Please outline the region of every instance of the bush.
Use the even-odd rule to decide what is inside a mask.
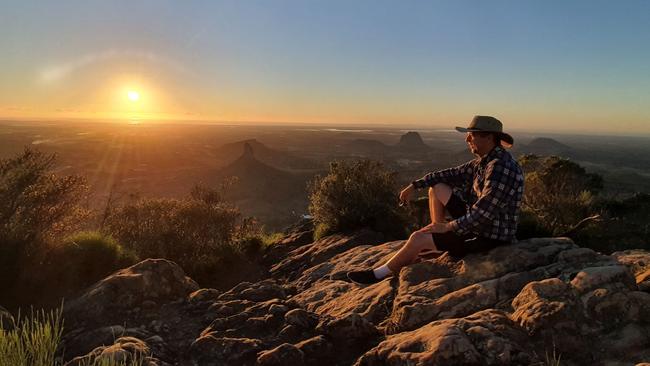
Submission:
[[[47,155],[35,150],[25,149],[24,152],[13,158],[0,160],[0,287],[9,300],[16,302],[2,304],[11,307],[18,305],[25,294],[21,281],[25,268],[38,266],[46,256],[48,245],[56,241],[77,229],[88,213],[79,207],[78,203],[86,191],[85,180],[78,176],[69,176],[61,177],[50,173],[55,161],[55,155]]]
[[[540,220],[530,211],[522,210],[519,215],[520,219],[517,227],[517,231],[516,235],[517,239],[521,240],[530,238],[543,237],[547,237],[552,236],[552,233],[541,224]]]
[[[575,239],[578,244],[606,253],[610,253],[614,251],[629,249],[650,249],[650,223],[648,219],[650,215],[650,194],[640,193],[626,199],[620,200],[603,200],[596,206],[603,218],[602,223],[588,226],[577,234]]]
[[[340,232],[347,233],[365,227],[384,233],[390,237],[401,238],[405,236],[406,219],[402,213],[398,211],[398,200],[397,189],[394,174],[389,173],[380,162],[366,160],[351,162],[337,161],[330,163],[330,170],[328,175],[324,177],[319,177],[309,186],[310,196],[309,211],[313,217],[316,226],[315,233],[316,238],[333,233]]]
[[[74,234],[68,237],[58,246],[54,248],[45,263],[45,272],[50,272],[53,281],[60,290],[62,295],[71,295],[104,278],[117,270],[135,264],[138,259],[134,252],[125,249],[111,237],[91,230]]]
[[[104,231],[114,237],[126,248],[133,251],[140,258],[165,258],[176,262],[192,277],[201,283],[217,284],[222,276],[228,276],[229,272],[234,270],[237,263],[247,260],[247,255],[255,251],[253,247],[258,244],[250,243],[250,237],[254,236],[253,221],[242,216],[237,208],[222,200],[222,194],[217,190],[196,187],[188,198],[180,199],[140,199],[134,202],[111,208],[106,218]]]
[[[526,155],[518,160],[525,173],[525,189],[522,207],[523,215],[529,215],[529,219],[535,217],[537,228],[553,235],[560,235],[566,232],[583,219],[595,213],[596,197],[603,187],[602,177],[596,174],[587,173],[583,167],[567,159],[554,156],[548,157],[540,157],[533,155]]]

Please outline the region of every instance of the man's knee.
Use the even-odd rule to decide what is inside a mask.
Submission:
[[[434,187],[430,188],[429,193],[430,198],[434,196],[438,200],[442,202],[444,206],[448,203],[452,193],[453,193],[451,187],[446,184],[442,183],[437,183]]]
[[[410,245],[415,248],[420,250],[425,248],[431,245],[433,241],[431,233],[426,233],[417,231],[412,233],[409,240]]]

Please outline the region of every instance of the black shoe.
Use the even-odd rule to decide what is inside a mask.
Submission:
[[[364,285],[377,283],[381,279],[376,278],[374,274],[373,270],[365,270],[363,271],[352,271],[347,273],[348,279],[355,283]]]

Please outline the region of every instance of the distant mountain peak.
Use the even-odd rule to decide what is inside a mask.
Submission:
[[[401,136],[398,145],[400,147],[411,149],[417,148],[428,148],[428,145],[426,145],[418,132],[410,131],[405,134]]]
[[[569,146],[565,145],[554,139],[546,137],[539,137],[534,139],[527,145],[532,146],[541,146],[545,147],[564,148],[570,148]]]
[[[248,140],[244,143],[243,148],[243,153],[242,157],[250,157],[254,158],[254,152],[253,148],[251,144],[251,140],[249,140]],[[254,140],[252,140],[252,141],[256,141]]]

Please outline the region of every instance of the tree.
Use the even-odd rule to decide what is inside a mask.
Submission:
[[[26,148],[22,153],[12,158],[0,160],[0,288],[8,292],[13,288],[19,289],[18,279],[23,274],[30,272],[29,268],[35,268],[46,255],[49,245],[75,230],[87,212],[78,205],[87,188],[83,177],[72,175],[63,177],[51,173],[55,160],[55,156]]]
[[[348,232],[365,227],[381,232],[393,237],[403,237],[405,233],[406,220],[403,213],[399,212],[395,175],[387,171],[380,162],[365,160],[351,162],[335,161],[330,163],[330,170],[327,176],[317,178],[309,185],[310,198],[309,210],[314,219],[317,237],[338,232]]]
[[[586,172],[579,164],[557,156],[541,157],[534,155],[525,155],[518,160],[525,173],[525,190],[522,208],[524,215],[533,214],[537,219],[540,226],[553,235],[560,235],[569,231],[582,220],[595,214],[595,198],[603,188],[603,180],[600,175]]]
[[[257,234],[252,219],[243,217],[238,208],[223,200],[223,193],[219,190],[195,187],[189,196],[181,199],[155,198],[142,198],[109,208],[105,221],[103,231],[113,237],[127,249],[133,251],[140,259],[151,258],[165,258],[176,262],[194,279],[205,285],[221,286],[230,274],[237,271],[237,266],[243,267],[250,254],[251,237]]]

